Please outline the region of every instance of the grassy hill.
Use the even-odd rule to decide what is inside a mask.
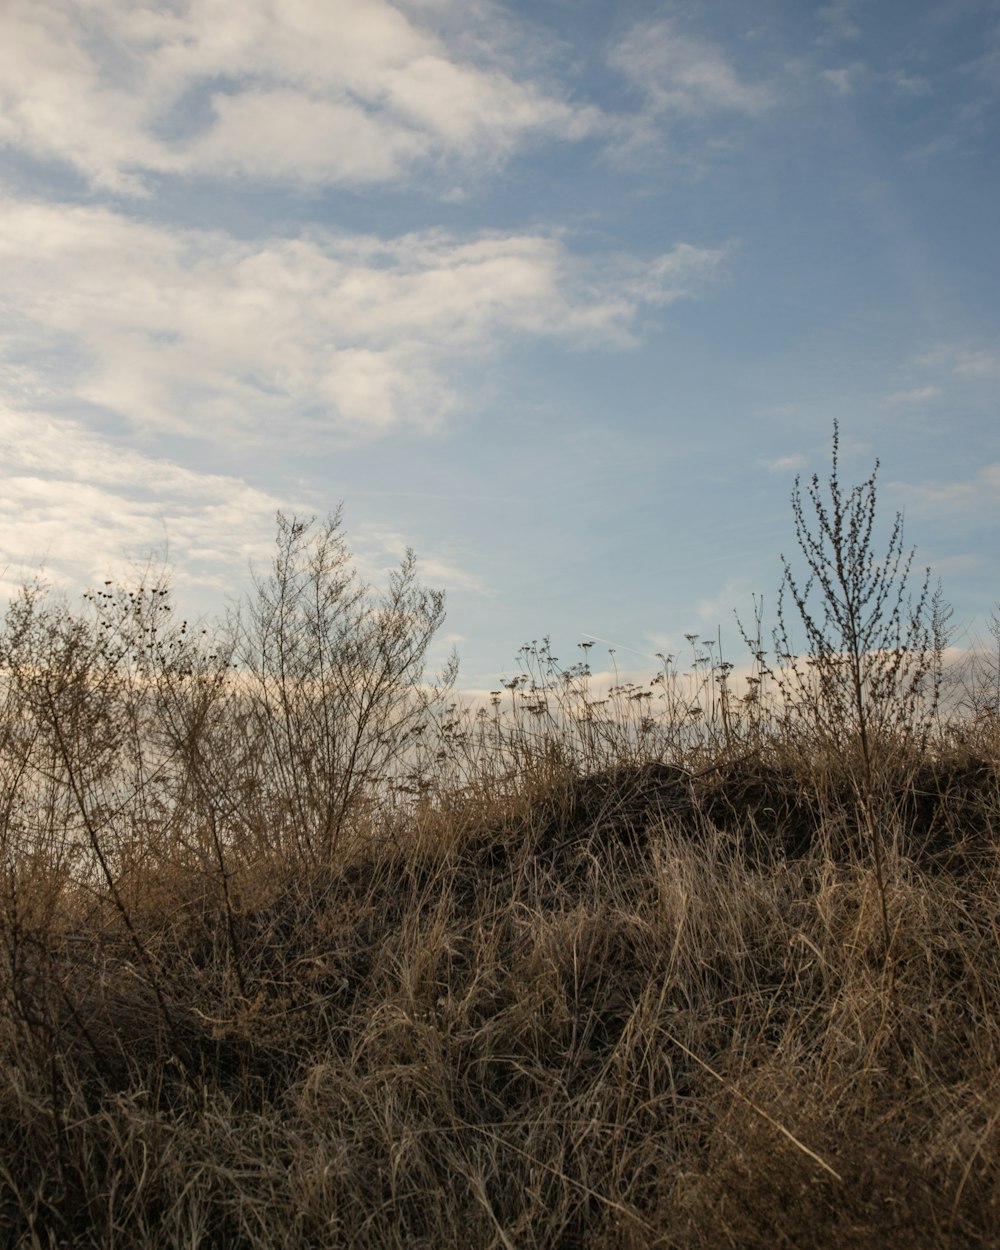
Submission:
[[[810,609],[786,570],[808,645],[797,655],[779,627],[771,657],[756,640],[743,678],[709,655],[680,675],[668,656],[654,681],[594,686],[586,664],[562,668],[546,644],[525,648],[521,673],[481,706],[423,680],[423,659],[444,605],[418,586],[409,560],[379,597],[354,578],[335,519],[318,531],[282,520],[275,567],[239,616],[211,629],[179,621],[165,587],[103,588],[77,610],[32,587],[9,609],[0,648],[0,1247],[468,1248],[991,1247],[1000,1226],[999,725],[990,669],[949,717],[940,712],[941,633],[926,596],[894,618],[893,599],[875,596],[865,635]],[[857,575],[900,585],[900,566],[850,560],[824,591],[827,608]]]

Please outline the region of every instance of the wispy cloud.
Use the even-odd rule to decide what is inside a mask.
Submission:
[[[964,378],[995,378],[1000,377],[1000,352],[988,350],[958,351],[954,357],[953,366],[954,370],[957,375]]]
[[[944,367],[956,376],[965,380],[992,379],[1000,377],[1000,349],[976,347],[960,344],[941,344],[918,358],[917,363],[925,367]]]
[[[932,385],[897,391],[885,396],[882,401],[885,406],[892,407],[904,407],[923,404],[940,397],[944,393],[940,387]]]
[[[799,452],[771,459],[764,459],[760,463],[770,471],[776,473],[799,472],[805,465],[805,458]]]
[[[634,341],[640,311],[691,295],[717,271],[724,253],[682,244],[644,264],[634,257],[586,259],[573,254],[556,235],[485,233],[466,239],[435,231],[386,240],[314,229],[293,237],[245,241],[220,232],[168,229],[98,208],[9,201],[0,204],[0,261],[4,266],[6,314],[0,308],[0,333],[6,337],[8,399],[25,405],[69,397],[120,414],[139,427],[203,437],[244,437],[265,443],[338,431],[356,436],[380,435],[401,425],[432,428],[467,400],[457,384],[467,363],[499,350],[521,335],[544,336],[572,345],[624,346]]]
[[[916,74],[909,74],[902,71],[897,71],[889,75],[889,80],[898,91],[910,97],[918,97],[931,94],[933,89],[928,79],[922,75]]]
[[[654,115],[675,115],[699,117],[726,111],[757,115],[772,103],[772,93],[765,85],[745,82],[720,48],[707,41],[679,33],[670,21],[654,20],[637,23],[612,50],[610,61],[645,98],[647,111]]]
[[[935,481],[914,485],[907,482],[905,489],[909,497],[928,508],[949,512],[970,509],[981,511],[984,505],[993,507],[1000,488],[1000,461],[983,467],[973,478],[948,482]],[[901,484],[893,483],[893,489],[902,489]]]
[[[426,584],[446,590],[462,589],[478,596],[492,597],[495,592],[484,578],[464,567],[461,557],[440,550],[421,554],[419,565],[421,578]],[[409,548],[409,542],[401,533],[383,526],[368,524],[357,529],[358,541],[363,551],[365,564],[372,567],[372,578],[388,569],[397,567]]]
[[[824,43],[857,41],[861,36],[861,28],[856,18],[857,0],[831,0],[831,2],[819,5],[815,11],[816,18],[821,25],[819,41]]]
[[[844,67],[832,68],[821,71],[820,78],[841,95],[850,95],[855,91],[857,81],[864,71],[864,66],[859,63],[855,63]]]

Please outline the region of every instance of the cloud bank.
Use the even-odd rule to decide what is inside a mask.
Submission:
[[[573,141],[602,128],[601,110],[562,99],[539,84],[517,78],[482,43],[458,56],[427,23],[381,0],[187,0],[141,7],[126,0],[7,0],[0,13],[0,139],[40,159],[66,161],[93,187],[133,195],[147,194],[149,174],[235,176],[304,184],[373,185],[410,175],[421,166],[456,158],[475,164],[496,164],[537,133]]]
[[[681,244],[645,265],[630,257],[590,259],[574,254],[557,235],[481,233],[469,238],[432,230],[387,240],[310,228],[295,236],[246,241],[224,233],[163,227],[103,208],[10,201],[0,202],[0,260],[6,276],[0,327],[6,343],[6,394],[18,405],[72,401],[110,412],[147,431],[270,443],[334,432],[355,437],[377,436],[402,426],[432,429],[463,403],[456,381],[465,363],[480,359],[521,336],[546,337],[572,347],[632,344],[638,313],[696,293],[720,267],[724,252]]]

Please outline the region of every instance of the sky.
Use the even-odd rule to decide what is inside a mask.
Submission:
[[[995,0],[686,0],[395,0],[4,0],[0,15],[0,589],[6,596],[38,571],[66,593],[169,562],[178,603],[191,615],[221,613],[269,563],[277,513],[322,517],[342,503],[345,534],[362,572],[377,584],[412,546],[424,584],[446,591],[448,616],[430,659],[458,650],[461,687],[485,690],[514,671],[519,647],[547,635],[566,664],[613,645],[621,667],[656,671],[656,652],[684,653],[686,633],[721,637],[734,661],[734,611],[749,619],[755,593],[770,606],[795,543],[789,498],[797,474],[828,473],[833,420],[840,420],[842,478],[861,482],[880,458],[880,510],[905,514],[905,538],[941,580],[960,642],[974,637],[1000,597],[1000,286],[1000,4]]]

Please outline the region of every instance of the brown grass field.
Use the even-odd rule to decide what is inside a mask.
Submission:
[[[34,587],[12,606],[0,642],[0,1247],[451,1248],[805,1248],[962,1250],[1000,1245],[1000,742],[995,667],[987,657],[941,710],[941,612],[928,601],[869,597],[868,635],[813,610],[803,652],[754,646],[751,674],[737,692],[729,666],[697,648],[690,671],[593,691],[586,664],[562,667],[545,644],[524,649],[521,672],[481,708],[423,680],[423,656],[443,611],[407,561],[380,597],[356,580],[334,518],[324,529],[281,520],[274,576],[258,582],[241,615],[203,632],[178,620],[164,588],[101,589],[76,610]],[[862,604],[833,574],[819,601]],[[909,568],[879,565],[900,586]],[[860,487],[841,502],[870,502]]]

